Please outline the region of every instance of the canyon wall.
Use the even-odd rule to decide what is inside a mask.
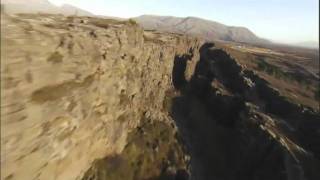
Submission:
[[[129,132],[140,124],[141,119],[147,118],[156,121],[170,122],[170,118],[166,109],[165,97],[168,90],[172,88],[171,75],[175,56],[182,54],[191,54],[196,60],[200,41],[182,36],[149,32],[145,32],[133,22],[120,22],[111,20],[44,15],[31,15],[11,16],[1,15],[1,27],[6,36],[1,36],[1,137],[1,179],[73,179],[80,178],[91,165],[93,160],[121,152],[127,143],[127,136]]]
[[[246,69],[227,53],[212,43],[206,43],[201,40],[180,35],[153,31],[145,31],[132,20],[121,21],[84,17],[66,17],[61,15],[33,14],[9,15],[1,14],[1,31],[6,34],[1,39],[1,179],[78,179],[91,180],[114,179],[228,179],[285,179],[292,180],[319,179],[320,131],[320,112],[293,103],[281,95],[264,80],[252,71]]]

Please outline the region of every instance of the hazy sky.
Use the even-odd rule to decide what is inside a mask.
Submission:
[[[95,14],[120,17],[135,17],[143,14],[168,15],[181,17],[194,16],[220,22],[227,25],[240,26],[244,26],[250,29],[257,35],[277,42],[290,43],[310,41],[318,41],[319,37],[319,0],[48,0],[56,4],[68,3],[89,11]]]

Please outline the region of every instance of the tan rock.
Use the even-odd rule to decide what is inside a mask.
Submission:
[[[166,90],[172,88],[171,77],[173,62],[175,55],[194,52],[194,58],[187,72],[192,74],[192,65],[195,66],[200,41],[181,36],[169,34],[159,34],[155,32],[144,32],[139,26],[129,23],[103,19],[66,17],[57,15],[36,15],[27,14],[16,16],[1,16],[1,26],[3,35],[1,37],[1,157],[1,179],[9,178],[16,179],[79,179],[95,159],[111,154],[121,152],[125,145],[127,134],[130,130],[138,125],[143,113],[148,113],[155,120],[165,121],[169,119],[167,111],[163,111],[163,102]]]

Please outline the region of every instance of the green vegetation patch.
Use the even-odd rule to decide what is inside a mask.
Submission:
[[[129,24],[133,25],[137,25],[138,24],[135,20],[130,18],[129,21],[128,19]]]
[[[96,160],[91,168],[84,174],[83,180],[124,180],[122,179],[131,180],[156,179],[172,179],[177,170],[186,169],[187,164],[184,159],[184,151],[182,147],[179,143],[176,137],[176,134],[173,128],[165,123],[159,121],[155,122],[144,120],[141,126],[132,131],[128,136],[128,143],[121,154],[110,156],[103,159]]]
[[[258,67],[259,70],[264,71],[270,75],[276,76],[278,78],[282,78],[286,76],[287,76],[285,72],[284,72],[278,67],[270,64],[266,62],[264,61],[266,60],[260,59],[259,60],[257,63]]]
[[[310,84],[310,82],[306,80],[302,77],[298,75],[295,75],[295,74],[282,71],[281,68],[278,67],[274,65],[268,63],[263,59],[259,58],[257,61],[258,70],[263,71],[270,75],[277,77],[275,78],[280,78],[289,81],[296,81],[301,84],[306,86]]]
[[[176,96],[175,91],[174,89],[169,89],[165,92],[165,96],[163,102],[162,107],[165,112],[171,112],[172,106],[172,101],[175,96]]]

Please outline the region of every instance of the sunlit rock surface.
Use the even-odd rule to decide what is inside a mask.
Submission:
[[[6,34],[1,37],[1,134],[1,178],[14,179],[75,179],[81,177],[95,159],[101,158],[111,154],[120,153],[126,145],[128,132],[139,125],[140,121],[145,117],[154,121],[162,121],[168,123],[170,118],[164,102],[167,91],[171,88],[171,74],[175,55],[197,51],[200,41],[174,35],[145,32],[133,22],[120,22],[111,20],[44,15],[29,15],[11,16],[1,15],[1,31]]]

